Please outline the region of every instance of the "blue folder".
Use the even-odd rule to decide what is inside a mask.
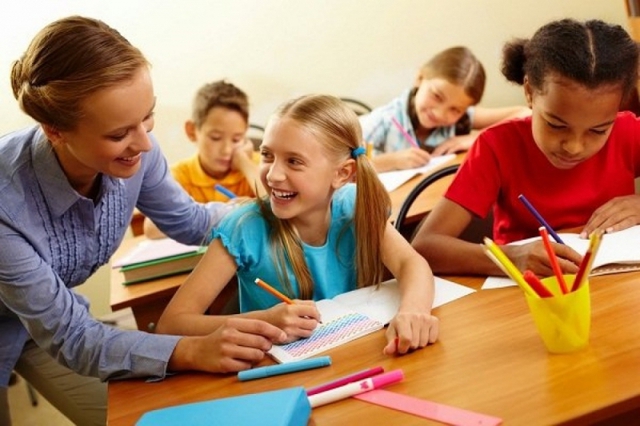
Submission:
[[[301,386],[274,391],[244,395],[196,403],[185,404],[151,411],[144,414],[135,426],[172,426],[176,425],[195,426],[203,425],[232,426],[258,425],[263,426],[307,426],[310,417],[311,409],[305,389]]]

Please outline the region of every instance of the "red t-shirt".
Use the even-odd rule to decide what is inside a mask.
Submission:
[[[640,120],[631,113],[626,112],[618,114],[608,141],[600,151],[584,162],[569,170],[558,169],[551,164],[537,146],[532,137],[531,118],[517,119],[493,126],[481,133],[471,149],[445,196],[483,219],[493,207],[494,214],[493,237],[498,245],[538,235],[539,223],[517,197],[523,193],[554,230],[559,230],[584,226],[598,207],[615,197],[629,195],[635,193],[634,178],[640,175]]]

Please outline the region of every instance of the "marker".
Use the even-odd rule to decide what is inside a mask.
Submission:
[[[241,381],[246,381],[264,378],[284,374],[318,368],[331,365],[331,356],[323,356],[321,357],[313,358],[281,364],[256,368],[238,372],[238,379]]]
[[[236,194],[231,191],[223,186],[219,184],[215,184],[214,189],[226,196],[230,199],[233,199],[237,197]]]
[[[540,236],[541,234],[543,244],[549,258],[552,268],[557,280],[562,293],[562,294],[566,294],[568,291],[566,283],[564,279],[563,274],[554,251],[551,245],[547,230],[543,225],[539,229]]]
[[[393,123],[402,134],[405,139],[414,147],[419,149],[420,147],[416,140],[412,137],[396,119],[397,118],[393,117],[391,119]]]
[[[593,232],[590,236],[590,243],[587,251],[579,267],[578,272],[575,278],[571,291],[575,291],[579,289],[582,285],[586,278],[589,274],[591,270],[593,262],[597,253],[602,237],[602,233],[597,232]]]
[[[361,380],[383,373],[384,369],[381,367],[376,367],[363,370],[358,372],[324,384],[311,388],[307,390],[307,395],[310,396],[333,389]]]
[[[564,244],[563,240],[559,236],[551,227],[540,214],[527,199],[522,193],[518,197],[519,199],[536,219],[538,220],[539,224],[545,227],[547,231],[553,238],[556,242],[560,244]]]
[[[320,406],[366,392],[383,387],[387,385],[401,381],[405,377],[401,368],[390,372],[378,375],[356,382],[350,383],[346,385],[323,392],[309,397],[309,401],[312,408]]]

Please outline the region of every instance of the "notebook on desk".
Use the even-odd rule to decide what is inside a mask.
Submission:
[[[381,329],[390,322],[397,312],[400,304],[400,294],[396,280],[391,280],[382,283],[378,286],[373,286],[362,288],[336,296],[332,299],[327,299],[316,302],[316,306],[320,311],[323,323],[319,325],[311,336],[285,345],[274,345],[269,353],[277,362],[288,362],[308,358],[315,355]],[[435,291],[434,308],[474,292],[473,289],[436,277],[435,282]]]
[[[191,271],[197,264],[206,251],[206,247],[182,244],[169,238],[151,240],[144,240],[139,243],[127,254],[113,263],[112,268],[120,268],[124,276],[124,284],[127,285]]]
[[[594,259],[590,276],[595,276],[627,272],[640,270],[640,224],[624,230],[603,235],[599,249]],[[589,245],[589,239],[581,239],[577,233],[558,233],[566,245],[572,248],[581,255],[585,254]],[[517,285],[507,277],[488,277],[481,289],[497,288]],[[528,243],[540,239],[540,236],[510,243],[516,245]]]

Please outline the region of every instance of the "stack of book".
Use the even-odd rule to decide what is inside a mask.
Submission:
[[[194,269],[206,250],[206,246],[199,246],[185,245],[168,238],[142,241],[127,254],[113,263],[112,268],[119,268],[124,276],[124,285],[132,284],[167,276],[188,272]]]

